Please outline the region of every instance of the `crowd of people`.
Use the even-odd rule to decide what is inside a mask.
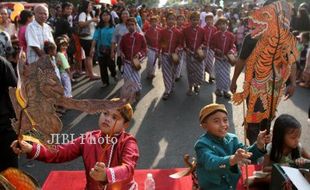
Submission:
[[[23,10],[16,19],[11,20],[9,15],[10,11],[7,7],[0,7],[0,55],[1,99],[0,140],[1,147],[7,154],[1,157],[1,171],[9,167],[18,167],[17,157],[12,151],[11,146],[15,153],[27,153],[29,157],[48,162],[63,162],[82,156],[86,165],[87,189],[101,189],[108,184],[110,189],[116,181],[123,185],[123,189],[138,189],[133,179],[133,172],[139,156],[137,143],[133,137],[125,131],[134,111],[129,104],[121,108],[108,110],[102,113],[98,122],[100,130],[89,132],[99,137],[105,133],[117,137],[120,142],[118,147],[105,145],[103,149],[93,149],[98,145],[82,144],[80,138],[74,140],[73,144],[57,146],[60,151],[56,154],[36,144],[14,141],[17,137],[10,125],[10,118],[15,117],[8,94],[8,87],[17,86],[17,75],[16,66],[22,50],[26,56],[26,64],[32,64],[44,55],[48,55],[55,69],[55,73],[63,85],[65,97],[72,97],[72,83],[76,83],[78,78],[85,74],[90,80],[101,80],[103,88],[110,85],[112,78],[116,82],[122,78],[126,81],[131,81],[136,84],[135,88],[136,98],[138,102],[142,89],[140,68],[146,58],[147,79],[151,81],[155,77],[157,66],[162,70],[164,87],[163,100],[171,98],[177,81],[182,80],[182,70],[186,69],[188,89],[185,94],[189,96],[198,95],[203,84],[207,81],[211,84],[215,82],[215,96],[231,99],[231,94],[236,92],[236,82],[257,42],[248,33],[251,29],[247,23],[252,10],[259,9],[259,5],[247,4],[228,9],[206,5],[202,8],[154,8],[127,6],[122,2],[115,5],[101,5],[99,9],[93,2],[83,0],[76,11],[72,3],[65,2],[55,7],[36,6],[33,10]],[[203,189],[235,189],[241,171],[237,167],[240,162],[254,161],[263,155],[265,170],[269,172],[271,163],[296,163],[302,166],[310,156],[299,143],[301,131],[300,123],[291,115],[282,115],[277,118],[273,128],[275,133],[272,138],[261,124],[264,120],[248,126],[247,136],[251,145],[246,150],[235,135],[228,133],[228,112],[223,105],[211,104],[204,107],[199,114],[200,124],[206,132],[196,143],[198,185]],[[291,20],[291,31],[296,37],[300,54],[297,60],[296,80],[292,76],[286,96],[291,96],[296,83],[302,87],[310,88],[310,22],[309,15],[310,5],[303,3],[293,13]],[[93,65],[99,64],[100,75],[94,72]],[[236,65],[234,77],[230,77],[231,67]],[[93,157],[88,156],[89,151],[97,152]],[[111,158],[114,150],[118,156]],[[103,155],[103,159],[99,160],[97,155]],[[269,0],[263,6],[274,2]],[[215,171],[211,175],[208,171]]]

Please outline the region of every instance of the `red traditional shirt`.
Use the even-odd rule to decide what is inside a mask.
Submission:
[[[219,57],[220,55],[217,54],[217,51],[219,51],[223,52],[224,55],[226,55],[229,53],[234,53],[236,52],[235,41],[235,37],[232,33],[228,31],[224,32],[220,31],[217,31],[213,36],[210,42],[210,48],[215,51],[215,56]]]
[[[146,42],[148,47],[158,50],[159,48],[159,41],[160,29],[156,27],[157,28],[150,27],[152,28],[150,28],[146,31],[145,36]]]
[[[108,185],[108,190],[111,190],[117,186],[119,190],[127,190],[136,184],[135,183],[133,177],[137,161],[139,157],[139,152],[136,140],[133,136],[125,132],[121,132],[118,136],[114,136],[118,139],[116,144],[110,143],[104,152],[102,146],[103,139],[105,139],[105,135],[99,130],[89,132],[82,136],[81,136],[66,144],[60,145],[56,145],[56,152],[53,152],[44,147],[34,143],[31,153],[28,154],[27,157],[42,161],[49,163],[61,163],[73,160],[81,156],[82,156],[84,164],[86,178],[87,180],[86,189],[93,190],[103,189],[104,185]],[[106,166],[107,182],[105,183],[96,181],[88,174],[98,161],[104,162]]]
[[[214,26],[210,26],[206,25],[204,28],[204,44],[207,48],[208,47],[210,46],[210,42],[212,38],[213,35],[217,32],[217,28]]]
[[[182,46],[182,35],[176,27],[171,27],[173,28],[166,28],[161,30],[160,35],[160,41],[159,39],[160,48],[163,53],[167,53],[170,54],[175,52],[177,48],[181,48]]]
[[[187,50],[192,51],[190,52],[195,52],[204,42],[204,29],[199,26],[193,28],[191,25],[183,30],[184,39]]]
[[[120,42],[120,47],[121,53],[122,51],[125,56],[125,59],[131,61],[135,55],[138,55],[140,59],[146,55],[146,42],[144,36],[137,32],[132,32],[134,33],[128,33],[123,36]]]

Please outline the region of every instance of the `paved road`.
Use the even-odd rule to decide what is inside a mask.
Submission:
[[[196,140],[204,131],[199,127],[198,114],[201,107],[212,102],[224,103],[229,112],[230,124],[230,132],[237,133],[241,140],[243,140],[243,129],[241,126],[243,119],[242,106],[233,106],[230,101],[221,98],[217,98],[213,93],[215,85],[211,85],[207,83],[202,87],[199,95],[190,97],[186,95],[186,87],[187,87],[185,71],[182,80],[176,83],[175,92],[168,101],[164,101],[161,99],[164,89],[161,72],[157,71],[157,76],[152,82],[145,79],[145,73],[143,70],[142,77],[143,88],[141,99],[135,106],[135,114],[129,130],[138,140],[140,152],[140,156],[138,168],[165,168],[184,167],[182,156],[186,153],[194,155],[193,147]],[[307,114],[307,110],[310,103],[310,90],[298,88],[294,96],[289,100],[281,103],[278,110],[279,114],[286,113],[294,115],[303,125],[302,142],[305,145],[309,145],[310,126],[306,123]],[[113,83],[106,88],[101,88],[101,81],[89,82],[86,78],[74,86],[73,96],[78,99],[83,98],[109,98],[117,94],[123,82]],[[83,113],[75,111],[68,111],[62,118],[65,127],[62,132],[78,134],[97,128],[98,115],[87,115]],[[26,167],[29,163],[24,157],[20,160],[21,168],[32,174],[42,184],[51,170],[83,170],[83,163],[81,159],[61,164],[47,164],[34,161],[34,167]],[[240,88],[243,80],[242,75],[238,83]],[[310,152],[310,147],[306,147]]]

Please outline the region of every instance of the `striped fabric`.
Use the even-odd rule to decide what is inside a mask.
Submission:
[[[176,65],[172,63],[172,60],[170,55],[168,54],[162,54],[161,58],[162,68],[163,77],[164,81],[165,89],[165,93],[171,93],[171,92],[173,89],[175,81]]]
[[[210,75],[210,77],[214,78],[214,64],[215,60],[214,55],[214,51],[209,48],[206,48],[205,51],[206,58],[204,60],[205,71],[209,73],[208,74]],[[204,77],[205,79],[205,74]]]
[[[147,54],[147,65],[146,69],[147,73],[148,76],[153,75],[155,74],[156,66],[157,56],[156,58],[157,54],[156,50],[149,48],[148,47]]]
[[[226,59],[215,59],[214,69],[215,73],[216,87],[216,89],[218,89],[222,91],[229,92],[230,84],[230,74],[231,66]]]
[[[204,64],[196,59],[194,57],[192,53],[187,52],[186,55],[186,64],[188,80],[189,87],[191,87],[195,85],[201,85],[203,84],[204,76]]]
[[[176,78],[180,78],[182,70],[185,60],[185,52],[182,50],[181,50],[178,55],[179,55],[180,61],[178,65],[177,64],[176,73]]]
[[[124,71],[123,76],[125,81],[130,80],[137,84],[137,88],[136,91],[140,91],[142,88],[141,80],[141,76],[139,72],[140,71],[135,70],[132,66],[132,63],[126,60],[124,60],[124,68],[123,66]]]

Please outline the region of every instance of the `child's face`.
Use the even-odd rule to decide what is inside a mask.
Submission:
[[[297,148],[297,146],[298,146],[301,134],[301,130],[300,129],[296,129],[290,132],[285,134],[284,141],[286,142],[284,142],[287,147],[293,149]]]
[[[125,121],[123,117],[121,116],[120,112],[116,109],[108,109],[110,110],[103,111],[100,116],[98,123],[99,128],[102,132],[106,134],[110,134],[112,132],[112,128],[114,127],[115,124],[114,133],[118,133],[122,131],[125,127]]]
[[[227,24],[223,22],[219,24],[218,27],[221,31],[226,31],[227,29]]]
[[[208,133],[220,138],[224,138],[226,136],[229,125],[228,117],[226,113],[219,111],[209,116],[208,117],[206,121],[203,121],[202,126]]]
[[[205,18],[206,23],[208,26],[212,26],[213,24],[213,17],[209,16]]]
[[[150,21],[151,26],[154,28],[157,26],[157,20],[153,19]]]
[[[178,17],[177,20],[177,25],[180,26],[184,23],[185,20],[184,17]]]
[[[169,16],[167,19],[167,25],[170,27],[174,26],[175,22],[175,17],[173,16]]]
[[[57,52],[57,50],[58,49],[54,48],[50,50],[50,55],[52,56],[56,56]]]
[[[198,26],[199,22],[199,18],[195,17],[191,19],[191,23],[193,27],[194,27]]]

